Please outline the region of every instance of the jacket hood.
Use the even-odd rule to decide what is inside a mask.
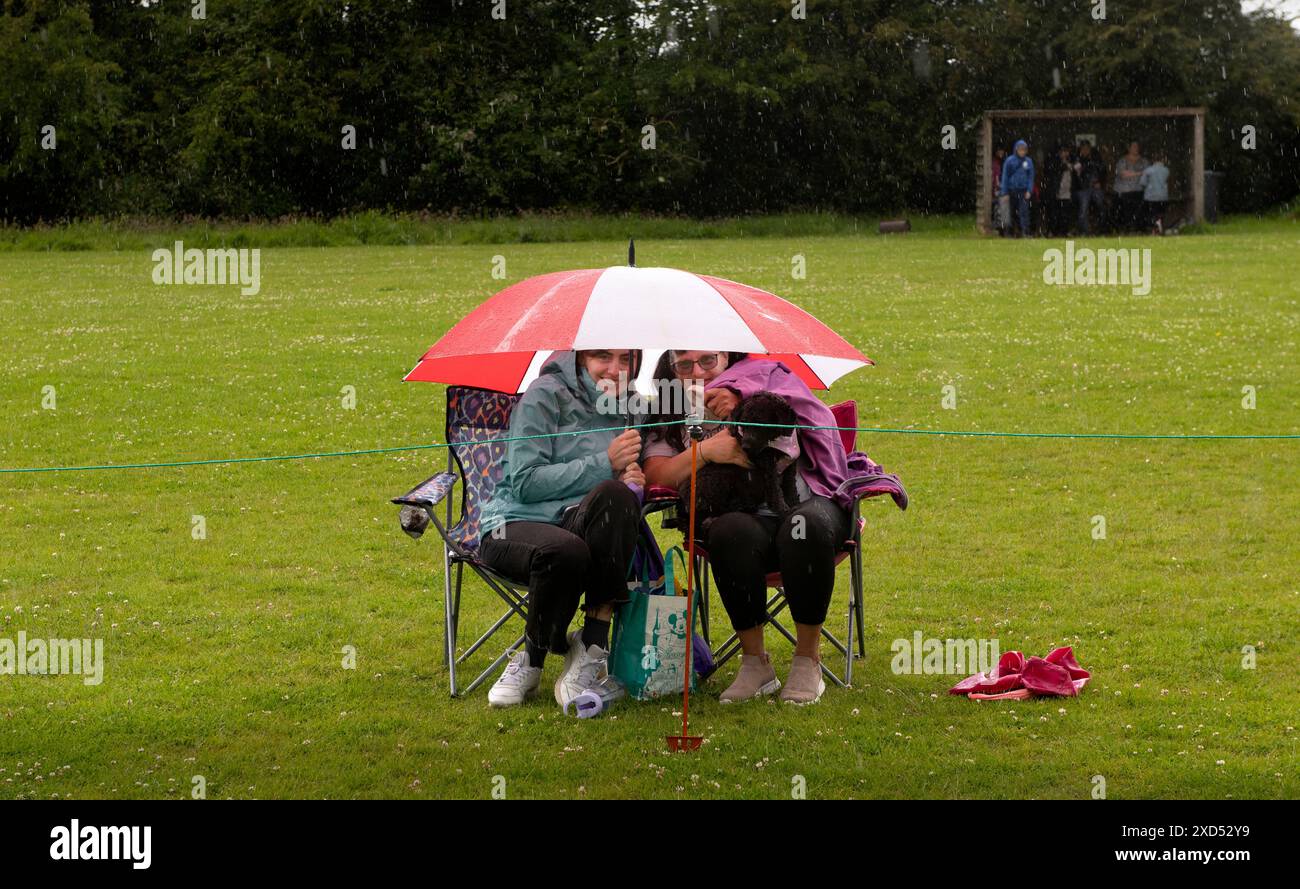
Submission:
[[[1023,139],[1017,141],[1014,146],[1012,150],[1017,150],[1022,146],[1028,149],[1028,143]]]
[[[552,353],[541,369],[541,375],[552,375],[558,377],[571,392],[587,403],[594,405],[602,392],[585,370],[578,368],[576,360],[576,351],[566,350]]]

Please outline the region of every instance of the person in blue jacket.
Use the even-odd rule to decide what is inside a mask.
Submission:
[[[999,195],[1009,195],[1012,217],[1018,221],[1020,237],[1030,237],[1030,202],[1035,181],[1035,171],[1033,159],[1028,156],[1028,143],[1022,139],[1015,142],[1014,153],[1004,161]]]

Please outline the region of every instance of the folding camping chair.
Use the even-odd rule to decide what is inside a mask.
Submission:
[[[528,591],[518,582],[498,574],[481,561],[478,554],[482,505],[488,501],[502,476],[502,463],[507,444],[490,440],[508,436],[510,415],[520,396],[469,387],[448,386],[445,439],[448,444],[448,468],[390,502],[403,506],[400,516],[402,527],[410,536],[418,538],[432,522],[443,542],[444,605],[445,619],[444,659],[449,675],[450,692],[453,697],[470,693],[498,670],[511,652],[524,644],[523,634],[463,689],[458,686],[457,668],[475,653],[516,614],[526,619]],[[508,610],[459,656],[456,652],[460,617],[463,570],[467,565],[508,605]],[[460,515],[453,525],[452,491],[458,481],[462,482]],[[439,522],[436,507],[445,500],[445,519]]]
[[[850,561],[851,583],[847,622],[846,640],[842,642],[823,626],[822,634],[845,659],[843,676],[838,675],[822,662],[822,672],[832,681],[843,688],[851,684],[855,642],[858,658],[865,657],[861,533],[866,521],[860,517],[860,502],[867,497],[876,496],[882,491],[858,493],[853,499],[851,535],[836,558],[836,566],[846,559]],[[648,492],[645,513],[667,511],[662,527],[675,528],[685,534],[687,517],[677,513],[683,502],[675,489],[653,485]],[[774,572],[767,575],[767,586],[776,590],[766,604],[767,621],[793,645],[796,641],[795,635],[776,618],[787,604],[780,573]],[[855,449],[857,418],[856,402],[848,401],[830,407],[837,427],[850,427],[839,432],[846,455]],[[696,541],[695,575],[699,580],[703,618],[707,611],[710,583],[707,551]],[[714,671],[740,651],[738,636],[734,633],[714,651]],[[707,623],[703,620],[707,642]]]

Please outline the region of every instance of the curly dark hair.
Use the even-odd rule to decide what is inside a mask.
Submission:
[[[683,410],[674,412],[656,414],[656,421],[674,421],[670,425],[658,427],[655,431],[659,431],[676,451],[684,451],[686,447],[684,432],[685,414]],[[656,391],[664,391],[664,382],[672,383],[678,379],[672,364],[673,350],[667,350],[661,356],[656,365],[651,383]],[[730,367],[750,356],[747,352],[723,352],[727,357],[727,366]]]

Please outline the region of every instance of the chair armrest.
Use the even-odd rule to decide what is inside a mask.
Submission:
[[[907,510],[910,498],[897,475],[885,472],[883,468],[863,452],[855,451],[847,455],[847,461],[850,477],[840,484],[835,493],[837,499],[846,496],[855,502],[884,494],[890,494],[899,509]]]
[[[909,503],[909,497],[900,480],[895,475],[882,473],[869,473],[847,479],[838,487],[837,494],[849,496],[854,502],[886,494],[890,495],[900,510],[907,510]]]
[[[398,505],[408,505],[430,509],[445,499],[454,487],[457,477],[455,473],[448,471],[443,471],[425,480],[402,496],[392,499],[391,502]]]
[[[447,497],[454,488],[457,478],[454,472],[444,471],[431,477],[398,498],[393,498],[391,502],[403,507],[399,513],[399,521],[403,530],[411,537],[417,539],[424,533],[433,515],[432,510]]]
[[[646,489],[645,496],[646,503],[650,503],[664,501],[675,501],[679,499],[679,492],[674,488],[662,485],[651,485]]]
[[[680,496],[677,490],[671,487],[660,485],[650,485],[646,490],[642,510],[642,518],[658,512],[668,512],[660,526],[666,528],[676,528],[676,509],[680,503]]]

